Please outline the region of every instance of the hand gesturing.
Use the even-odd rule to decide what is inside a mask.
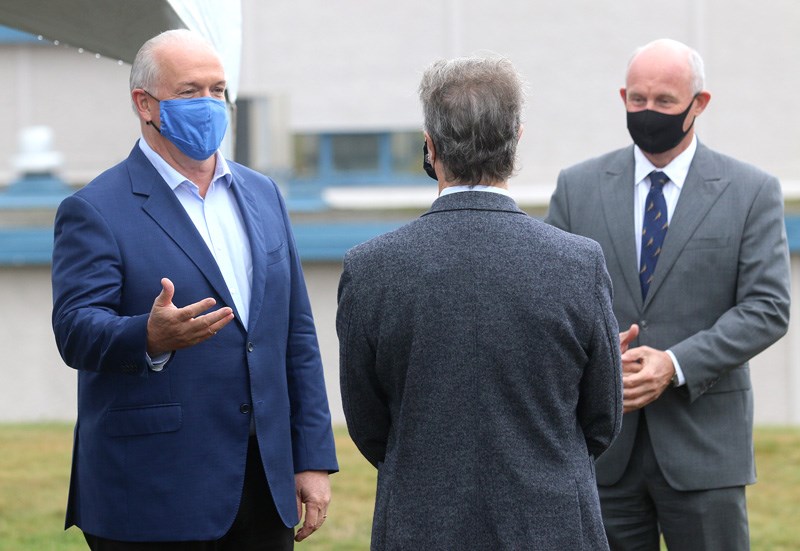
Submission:
[[[217,303],[214,299],[210,297],[178,309],[172,302],[174,294],[174,284],[167,278],[162,278],[162,290],[155,300],[147,324],[147,352],[152,357],[168,352],[192,346],[212,337],[234,318],[232,308],[226,307],[203,314]]]

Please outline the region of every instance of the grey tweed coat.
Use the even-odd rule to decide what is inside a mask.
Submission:
[[[427,213],[406,226],[351,249],[346,256],[340,284],[337,323],[343,405],[350,434],[363,455],[379,469],[372,536],[372,550],[607,550],[599,507],[593,460],[609,446],[620,429],[622,409],[618,327],[611,309],[611,286],[601,249],[594,241],[558,230],[524,214],[510,197],[494,193],[469,191],[439,197]]]

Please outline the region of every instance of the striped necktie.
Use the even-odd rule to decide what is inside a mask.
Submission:
[[[649,176],[651,185],[646,199],[643,222],[641,248],[641,259],[639,275],[643,301],[646,296],[653,278],[657,262],[662,250],[663,243],[667,232],[669,223],[666,203],[663,193],[663,186],[670,180],[664,173],[657,171],[652,171]]]

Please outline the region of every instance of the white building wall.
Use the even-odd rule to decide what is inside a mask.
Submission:
[[[5,304],[6,318],[1,324],[0,347],[2,358],[0,365],[0,421],[46,420],[50,419],[73,420],[76,414],[77,373],[63,364],[56,349],[50,323],[51,300],[49,267],[0,268],[0,303]],[[800,408],[798,404],[800,393],[800,311],[800,301],[795,301],[793,308],[793,321],[788,335],[752,361],[751,368],[755,397],[755,421],[759,424],[800,424]],[[328,393],[334,423],[344,423],[339,385],[338,342],[335,331],[336,297],[341,267],[339,263],[313,263],[305,263],[304,268],[320,343]],[[800,289],[800,259],[794,257],[793,262],[794,289]]]
[[[800,182],[800,125],[786,122],[800,120],[800,104],[793,99],[800,82],[794,56],[800,49],[800,4],[792,0],[766,0],[756,3],[740,0],[676,0],[668,5],[650,0],[567,0],[560,2],[521,0],[410,0],[404,1],[306,0],[301,10],[295,1],[243,1],[244,31],[241,95],[288,97],[288,126],[295,131],[394,129],[416,129],[421,127],[421,111],[416,92],[423,69],[437,58],[494,52],[509,57],[530,84],[525,133],[520,144],[520,173],[512,185],[553,187],[559,169],[629,143],[620,93],[628,58],[635,48],[655,38],[671,37],[695,46],[706,60],[707,86],[713,97],[709,107],[697,123],[699,138],[714,148],[753,163],[787,181]]]
[[[676,0],[668,5],[650,0],[567,0],[560,2],[521,0],[409,0],[405,1],[305,0],[301,6],[289,0],[243,0],[244,24],[241,97],[270,97],[284,105],[287,131],[413,130],[421,128],[421,113],[416,91],[423,69],[437,58],[493,52],[510,57],[529,83],[529,101],[525,115],[526,129],[520,147],[520,172],[513,185],[552,188],[560,168],[629,143],[619,91],[628,57],[635,47],[655,38],[672,37],[696,46],[704,57],[712,103],[697,123],[699,138],[716,149],[758,165],[786,182],[800,182],[800,125],[787,123],[800,120],[800,104],[793,98],[800,84],[794,56],[800,48],[800,4],[792,0]],[[7,81],[0,123],[6,131],[0,134],[0,186],[15,177],[9,160],[16,147],[18,129],[42,123],[54,127],[56,147],[65,154],[64,177],[72,183],[82,183],[126,156],[140,131],[128,104],[128,66],[67,45],[0,45],[0,67]]]
[[[520,173],[511,186],[516,189],[535,188],[546,198],[561,168],[628,143],[623,107],[618,95],[628,56],[635,47],[658,37],[672,37],[696,46],[705,59],[712,102],[697,124],[699,138],[712,147],[755,164],[779,176],[787,189],[800,182],[800,105],[794,97],[800,85],[795,56],[800,49],[800,4],[793,0],[676,0],[668,4],[647,0],[484,1],[480,0],[337,1],[243,0],[244,44],[240,96],[273,98],[285,108],[280,117],[286,132],[419,129],[422,121],[416,91],[424,67],[438,58],[492,51],[510,57],[529,83],[526,129],[520,147]],[[42,123],[55,128],[55,146],[67,160],[61,174],[72,183],[82,183],[127,156],[140,131],[127,99],[129,66],[66,46],[0,45],[0,70],[7,80],[0,116],[0,186],[17,177],[12,166],[19,128]],[[0,420],[73,418],[75,407],[75,374],[60,363],[51,333],[49,267],[0,268],[0,299],[7,309],[0,324]],[[789,335],[752,361],[757,423],[800,423],[800,301],[800,260],[793,258],[793,319]],[[320,337],[334,419],[341,421],[334,319],[339,263],[306,263],[306,273]]]

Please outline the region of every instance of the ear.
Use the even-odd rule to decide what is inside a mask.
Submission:
[[[696,117],[700,115],[705,109],[710,101],[711,97],[710,93],[704,89],[696,96],[692,110],[692,114]]]
[[[152,108],[153,107],[151,103],[155,103],[144,90],[138,88],[131,91],[131,95],[133,102],[140,117],[145,122],[149,122],[153,119]]]
[[[436,150],[432,140],[427,132],[423,132],[425,141],[427,146],[429,159],[430,164],[433,165],[436,157]]]
[[[625,87],[621,87],[619,91],[620,96],[624,104],[627,105],[627,92]]]
[[[524,125],[522,124],[521,123],[518,132],[518,136],[517,138],[519,142],[524,132]]]

